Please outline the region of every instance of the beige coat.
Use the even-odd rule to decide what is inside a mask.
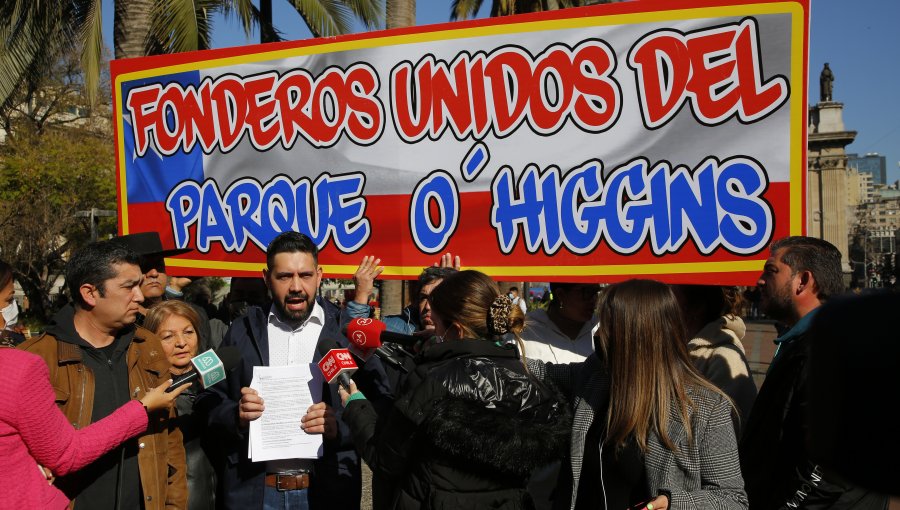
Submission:
[[[742,422],[746,422],[757,394],[757,389],[751,375],[744,348],[741,341],[746,333],[746,327],[741,318],[734,316],[724,316],[704,326],[688,344],[688,350],[695,367],[700,373],[732,399]]]

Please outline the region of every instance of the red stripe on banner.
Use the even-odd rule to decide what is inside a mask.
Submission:
[[[546,275],[507,276],[503,279],[541,281],[553,280],[555,266],[668,264],[740,261],[748,258],[719,249],[709,255],[702,255],[689,240],[678,253],[666,254],[664,262],[646,246],[634,254],[626,255],[614,253],[603,239],[593,252],[583,255],[574,254],[562,247],[551,256],[542,251],[530,255],[525,247],[522,228],[512,253],[502,254],[495,231],[490,226],[492,199],[489,192],[460,193],[460,216],[456,231],[442,253],[450,252],[461,257],[464,267],[499,266],[512,269],[517,266],[547,266]],[[370,239],[361,250],[351,254],[340,253],[330,241],[320,252],[320,263],[328,270],[329,265],[357,265],[364,254],[381,258],[384,266],[425,267],[435,263],[441,254],[427,254],[419,251],[412,240],[409,218],[410,195],[375,195],[367,197],[366,217],[370,220],[372,231]],[[174,246],[172,226],[163,203],[130,204],[131,232],[159,231],[164,246]],[[242,253],[227,253],[218,242],[213,242],[208,253],[193,252],[177,258],[203,262],[265,263],[265,251],[250,242]],[[742,273],[699,273],[651,276],[656,279],[673,282],[753,284],[759,272]],[[763,197],[773,206],[774,229],[772,240],[789,235],[788,223],[777,219],[788,217],[789,187],[787,183],[772,183]],[[214,275],[247,273],[217,269],[172,268],[171,274]],[[640,275],[569,276],[563,279],[574,281],[592,280],[617,281]],[[190,228],[191,247],[195,248],[196,224]],[[755,258],[766,259],[765,251]]]

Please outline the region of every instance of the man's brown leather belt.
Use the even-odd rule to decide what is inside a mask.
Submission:
[[[310,485],[310,475],[307,471],[300,473],[278,474],[266,474],[265,481],[266,486],[274,488],[280,491],[289,491],[307,489]]]

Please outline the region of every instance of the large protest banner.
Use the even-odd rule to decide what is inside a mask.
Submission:
[[[264,265],[266,244],[283,230],[307,232],[320,245],[320,261],[331,276],[351,275],[364,254],[382,258],[386,277],[413,277],[447,251],[460,255],[464,265],[506,280],[617,280],[637,276],[676,282],[751,284],[762,267],[771,240],[805,232],[808,1],[699,1],[675,2],[636,1],[505,18],[112,62],[121,233],[157,230],[167,246],[194,248],[193,252],[167,261],[172,274],[257,274]]]

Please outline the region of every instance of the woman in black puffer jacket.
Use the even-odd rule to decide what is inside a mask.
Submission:
[[[525,487],[533,469],[565,456],[571,419],[557,392],[528,374],[514,342],[503,341],[511,335],[517,339],[525,318],[489,277],[477,271],[462,271],[445,279],[429,296],[436,335],[443,341],[426,349],[417,356],[417,367],[408,377],[389,415],[380,420],[369,402],[351,385],[351,394],[341,391],[346,408],[342,417],[352,431],[355,444],[376,477],[375,508],[410,509],[529,509],[534,507]]]

